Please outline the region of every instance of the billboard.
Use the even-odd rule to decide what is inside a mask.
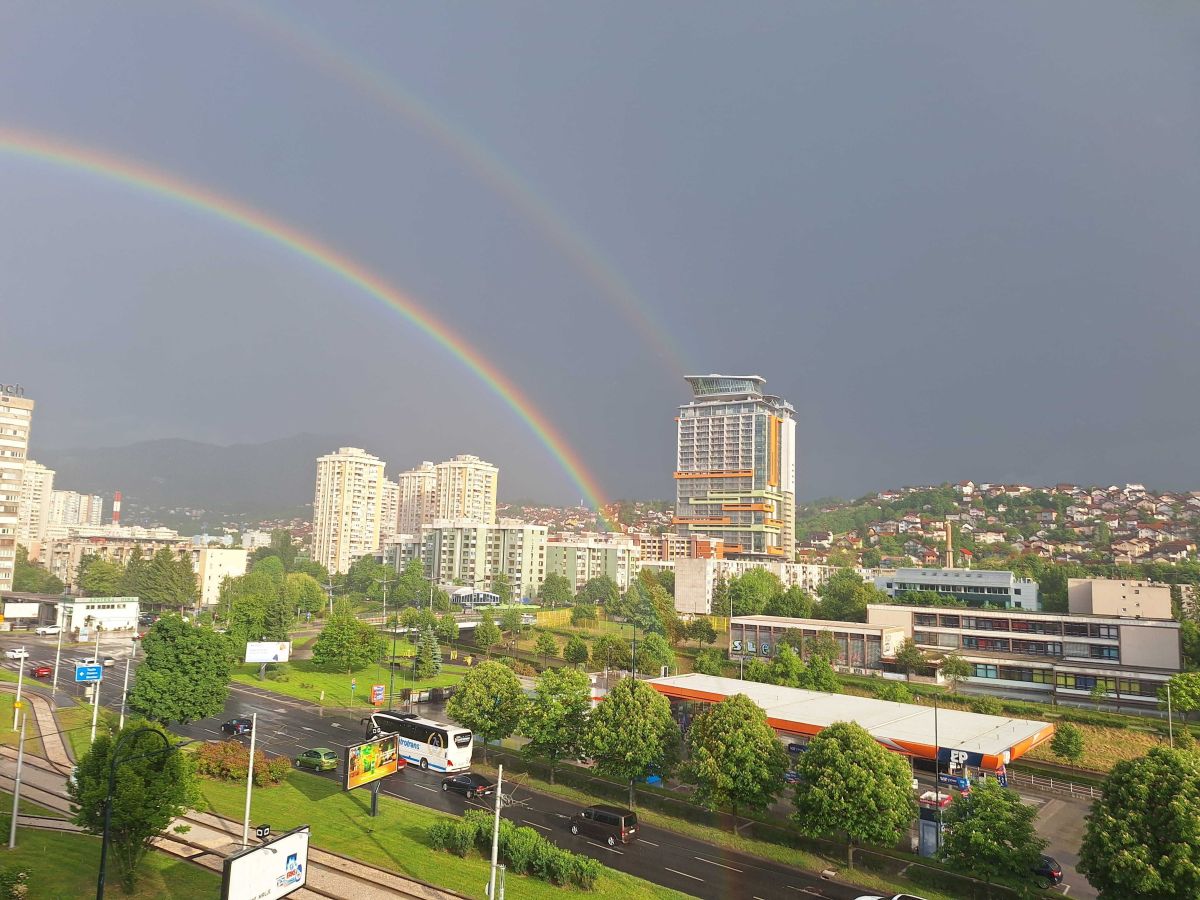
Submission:
[[[276,839],[260,846],[251,848],[228,857],[224,861],[221,900],[278,900],[305,886],[310,832],[307,825],[282,835]]]
[[[398,771],[399,766],[398,737],[394,734],[388,734],[369,741],[347,747],[343,790],[350,790],[379,780]]]
[[[35,618],[39,618],[39,604],[35,602],[31,603],[25,602],[5,602],[3,605],[3,615],[4,619],[12,619]]]
[[[290,654],[290,642],[248,642],[246,646],[245,663],[281,663],[288,662]]]

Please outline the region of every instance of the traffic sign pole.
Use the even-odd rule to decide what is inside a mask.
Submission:
[[[253,780],[257,712],[252,714],[251,736],[250,740],[248,773],[242,842],[243,849],[247,847],[248,843],[251,802],[251,792]]]
[[[23,677],[25,665],[28,658],[27,656],[19,661],[19,668],[18,683],[16,691],[16,699],[14,705],[14,711],[13,730],[16,731],[18,727],[19,712],[21,705]]]
[[[59,627],[52,686],[52,697],[56,695],[60,663],[63,631],[65,630],[60,621]],[[66,619],[62,614],[61,604],[58,619]]]
[[[92,683],[94,708],[91,726],[91,737],[90,742],[94,744],[96,734],[99,703],[99,692],[101,683],[99,679]]]

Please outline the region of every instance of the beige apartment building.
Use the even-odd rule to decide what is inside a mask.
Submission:
[[[384,493],[384,461],[360,448],[343,447],[318,459],[313,509],[312,558],[334,573],[345,573],[356,559],[379,549]]]
[[[103,503],[103,495],[83,494],[75,491],[63,490],[53,490],[51,498],[51,509],[49,523],[54,526],[74,527],[79,526],[98,527],[102,525]]]
[[[27,459],[24,468],[22,481],[17,534],[17,542],[31,550],[31,556],[36,555],[35,550],[45,539],[47,527],[50,525],[51,501],[55,471],[31,459]]]
[[[438,518],[437,468],[431,461],[424,461],[418,466],[397,475],[398,494],[397,507],[397,522],[395,534],[419,537],[421,526],[430,524]]]
[[[196,574],[201,606],[212,606],[218,602],[222,583],[225,578],[237,578],[246,574],[249,553],[246,549],[194,547],[190,551],[193,568]]]
[[[12,591],[23,480],[34,402],[16,394],[21,389],[15,386],[4,386],[0,391],[0,591]]]
[[[78,533],[63,539],[49,538],[43,546],[39,562],[61,580],[69,592],[78,590],[77,576],[80,563],[85,556],[92,555],[124,567],[135,552],[140,552],[142,558],[147,560],[164,547],[170,549],[177,558],[183,558],[191,548],[190,541],[167,529],[114,529],[109,527],[112,536],[99,533],[84,536]]]
[[[1160,619],[1171,619],[1173,615],[1169,585],[1099,578],[1093,579],[1068,579],[1068,606],[1071,614]]]
[[[437,520],[467,520],[493,525],[496,521],[498,477],[498,467],[472,455],[459,455],[436,466]]]
[[[557,574],[567,578],[576,593],[591,579],[602,576],[610,577],[622,592],[627,590],[639,567],[638,547],[626,536],[618,534],[600,536],[595,534],[585,535],[559,534],[549,539],[546,545],[546,574]]]
[[[382,483],[383,493],[380,522],[380,546],[394,536],[397,532],[397,524],[399,512],[399,493],[400,489],[398,483],[385,478]]]

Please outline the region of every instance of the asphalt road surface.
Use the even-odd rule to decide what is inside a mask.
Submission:
[[[579,806],[523,787],[519,778],[505,784],[504,794],[512,800],[501,813],[518,824],[532,826],[563,847],[591,856],[611,867],[699,898],[740,897],[761,900],[814,897],[829,900],[851,900],[873,892],[822,879],[819,875],[727,850],[668,831],[642,825],[636,843],[611,848],[585,837],[570,835],[566,822]],[[324,713],[310,705],[257,688],[232,683],[223,715],[171,729],[195,740],[214,741],[228,739],[219,726],[230,718],[258,713],[257,745],[267,752],[292,758],[305,749],[324,746],[338,751],[363,739],[364,729],[358,717]],[[472,806],[492,810],[492,805],[440,791],[440,775],[411,766],[383,781],[382,792],[437,810],[457,814]],[[128,638],[100,639],[100,653],[117,657],[116,665],[105,669],[100,697],[103,705],[118,710],[126,656],[131,643]],[[25,646],[31,654],[25,665],[54,662],[55,638],[26,635],[3,636],[0,647]],[[81,648],[63,649],[59,678],[59,690],[84,703],[83,688],[73,683],[75,658],[91,655],[94,644],[85,653]],[[26,682],[47,689],[49,679],[30,679],[26,668]],[[20,662],[3,658],[0,665],[15,671]],[[324,777],[340,778],[340,770]]]

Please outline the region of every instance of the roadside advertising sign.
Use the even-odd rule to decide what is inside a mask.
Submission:
[[[369,741],[347,747],[343,790],[350,790],[379,780],[398,771],[398,737],[394,734],[388,734]]]
[[[371,703],[375,705],[382,705],[385,699],[385,686],[381,684],[377,685],[373,685],[371,691]]]
[[[305,825],[268,842],[227,857],[224,861],[221,900],[277,900],[292,893],[305,885],[307,873],[307,861],[310,833],[310,827]]]
[[[246,646],[245,663],[283,663],[288,662],[290,655],[290,642],[248,642]]]

